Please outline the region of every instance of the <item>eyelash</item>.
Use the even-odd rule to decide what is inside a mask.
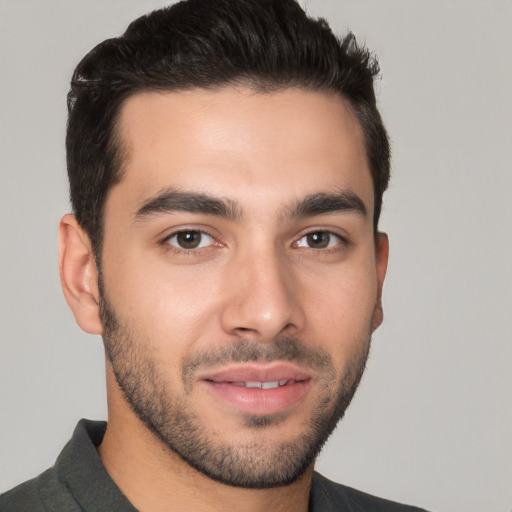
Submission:
[[[219,245],[216,241],[214,237],[207,232],[203,230],[197,229],[182,229],[172,233],[163,239],[161,243],[166,249],[174,252],[181,255],[188,255],[192,256],[197,255],[211,246],[216,244]],[[192,234],[192,233],[200,235],[202,237],[209,237],[212,241],[207,246],[203,247],[191,248],[187,249],[170,243],[173,238],[177,237],[181,234]],[[203,242],[201,239],[199,243]]]
[[[317,251],[315,252],[324,253],[339,252],[342,248],[346,247],[348,243],[346,239],[337,233],[324,229],[319,229],[310,231],[302,235],[294,244],[298,248],[311,249]],[[327,235],[329,238],[327,244],[329,245],[326,247],[319,247],[299,246],[300,241],[309,237],[313,237],[316,235]],[[337,240],[334,246],[329,246],[333,240],[333,238]]]

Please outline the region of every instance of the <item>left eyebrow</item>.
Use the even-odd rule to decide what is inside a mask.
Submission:
[[[314,216],[332,213],[352,212],[367,218],[367,210],[365,204],[356,194],[351,191],[342,191],[335,193],[320,193],[307,196],[299,200],[290,207],[285,210],[285,217],[296,218]]]

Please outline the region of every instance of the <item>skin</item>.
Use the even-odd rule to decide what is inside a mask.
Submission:
[[[346,377],[348,366],[365,358],[371,333],[382,322],[381,293],[387,265],[388,243],[385,234],[373,235],[373,188],[360,126],[348,103],[337,95],[293,89],[261,94],[248,89],[227,87],[216,91],[193,90],[185,92],[139,93],[124,102],[119,123],[125,157],[122,180],[109,191],[106,202],[102,269],[105,294],[120,324],[129,331],[132,342],[147,351],[167,389],[182,400],[214,441],[236,447],[257,443],[267,453],[298,435],[314,414],[316,404],[325,394],[321,371],[310,370],[307,393],[280,413],[280,420],[264,429],[249,428],[247,411],[242,412],[213,393],[198,376],[186,384],[182,377],[182,362],[200,353],[227,349],[240,339],[268,348],[279,338],[294,337],[306,346],[329,355],[335,377],[332,386]],[[109,473],[134,506],[142,512],[168,510],[170,502],[178,510],[307,510],[313,465],[294,484],[266,489],[248,489],[222,484],[196,471],[156,437],[130,408],[107,362],[108,428],[99,453]],[[64,293],[81,329],[94,334],[104,333],[99,310],[98,274],[88,237],[70,214],[60,224],[60,270]],[[145,205],[162,192],[170,189],[229,200],[237,214],[229,217],[197,212],[169,211],[140,215]],[[298,215],[293,206],[308,196],[341,193],[360,199],[366,214],[356,208]],[[183,229],[206,232],[199,248],[183,251],[175,234]],[[310,233],[320,233],[330,241],[325,248],[311,243]],[[335,409],[334,397],[328,407]]]

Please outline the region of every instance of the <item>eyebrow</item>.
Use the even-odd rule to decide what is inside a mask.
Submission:
[[[234,201],[226,198],[218,198],[202,193],[179,191],[172,189],[166,189],[145,201],[135,214],[135,221],[143,220],[155,215],[172,213],[177,211],[210,215],[221,217],[235,221],[242,219],[242,211],[240,205]],[[318,193],[304,197],[283,210],[285,218],[301,218],[332,213],[354,212],[367,218],[367,210],[362,200],[354,193],[350,191],[341,191],[333,193]]]
[[[177,211],[210,215],[222,217],[232,220],[238,220],[241,216],[240,208],[237,203],[229,199],[213,197],[202,193],[194,193],[167,189],[145,201],[135,214],[135,220],[143,220],[152,216],[160,214],[172,213]]]
[[[356,194],[351,191],[341,190],[343,191],[332,193],[320,193],[308,196],[298,201],[293,205],[285,210],[285,215],[292,218],[296,217],[300,218],[332,213],[355,213],[367,218],[367,210],[365,204]]]

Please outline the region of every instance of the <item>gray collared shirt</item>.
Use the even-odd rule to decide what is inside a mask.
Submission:
[[[136,508],[131,504],[114,482],[103,465],[96,448],[102,441],[106,428],[106,423],[81,419],[78,424],[71,439],[60,454],[54,466],[34,479],[20,485],[0,496],[0,512],[137,512]],[[317,473],[313,477],[309,507],[309,512],[421,512],[421,509],[404,505],[374,497],[356,490],[330,481]]]

